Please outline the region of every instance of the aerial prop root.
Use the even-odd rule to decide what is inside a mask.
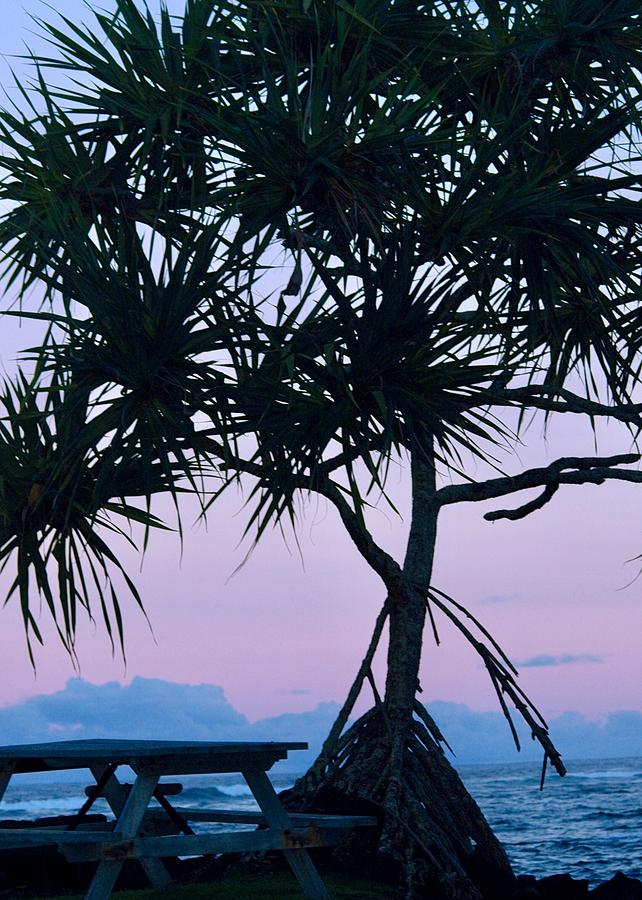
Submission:
[[[360,832],[351,846],[355,861],[365,853],[372,865],[381,866],[397,878],[403,898],[424,896],[424,888],[432,897],[474,900],[491,897],[497,900],[514,877],[507,857],[479,809],[445,755],[446,740],[415,692],[410,694],[408,716],[392,720],[385,701],[378,695],[372,665],[389,613],[388,599],[379,613],[369,646],[345,701],[315,763],[285,796],[288,807],[329,813],[376,814],[380,824],[376,834]],[[435,640],[439,640],[431,607],[440,612],[462,633],[484,662],[518,747],[520,742],[507,702],[508,698],[544,749],[544,761],[550,761],[561,775],[565,770],[559,754],[549,738],[545,720],[516,683],[517,671],[493,637],[468,609],[434,587],[425,596]],[[372,688],[375,705],[351,724],[349,718],[366,683]]]
[[[459,897],[474,900],[486,896],[478,884],[477,871],[493,872],[495,882],[511,882],[513,877],[509,862],[479,809],[445,756],[437,736],[438,730],[425,710],[402,727],[385,719],[382,709],[373,707],[357,720],[337,743],[335,754],[325,767],[324,778],[300,779],[286,798],[289,807],[312,809],[322,812],[377,814],[380,825],[376,835],[360,835],[352,848],[358,858],[364,855],[405,885],[403,896],[423,896],[413,892],[430,886],[436,898]]]

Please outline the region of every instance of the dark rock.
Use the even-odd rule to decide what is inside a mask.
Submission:
[[[63,815],[61,816],[44,817],[33,820],[0,820],[0,829],[14,829],[18,830],[27,828],[59,826],[64,825],[68,827],[81,820],[76,816]],[[103,814],[87,814],[81,818],[84,824],[89,824],[106,823],[107,817]]]
[[[540,896],[545,900],[578,900],[589,897],[589,884],[588,880],[582,879],[573,879],[569,873],[557,874],[538,880],[537,885]]]
[[[590,892],[590,896],[591,900],[642,900],[642,881],[628,877],[618,870],[613,878],[597,887]]]
[[[515,882],[515,878],[512,872],[505,872],[499,869],[494,858],[488,856],[478,843],[466,862],[466,870],[472,882],[476,886],[484,900],[504,900],[511,897]]]
[[[516,877],[513,892],[509,895],[511,900],[537,900],[542,897],[537,887],[537,880],[535,876],[523,874]]]

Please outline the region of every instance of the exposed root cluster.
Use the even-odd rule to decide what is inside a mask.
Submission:
[[[315,763],[287,795],[287,803],[293,808],[330,812],[377,814],[379,818],[378,834],[350,847],[353,861],[361,868],[363,853],[369,855],[369,865],[395,872],[402,900],[500,900],[511,895],[514,878],[508,858],[484,817],[446,757],[442,745],[448,746],[438,727],[409,686],[407,713],[402,721],[392,718],[389,705],[380,697],[371,667],[390,609],[386,601],[377,619],[370,644],[343,706]],[[544,751],[543,780],[548,760],[562,776],[565,770],[559,754],[550,739],[544,719],[516,683],[516,671],[494,639],[468,611],[441,592],[431,588],[427,604],[434,603],[461,630],[483,659],[519,749],[519,739],[505,698],[511,701]],[[376,705],[350,726],[348,722],[360,693],[369,682]],[[467,620],[482,634],[480,640],[471,632]]]
[[[417,715],[405,729],[393,728],[381,707],[371,709],[335,741],[334,749],[326,745],[317,763],[297,783],[288,797],[288,805],[336,812],[339,803],[347,811],[377,811],[380,819],[379,834],[363,852],[375,854],[380,866],[384,860],[390,870],[394,867],[399,883],[399,896],[405,898],[429,897],[433,900],[480,900],[486,898],[498,899],[514,879],[506,855],[477,806],[444,754],[438,729],[424,708],[416,704]]]

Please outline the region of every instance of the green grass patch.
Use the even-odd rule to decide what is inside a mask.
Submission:
[[[162,890],[156,889],[131,890],[115,892],[113,900],[305,900],[305,896],[298,886],[294,876],[287,872],[271,874],[259,875],[242,874],[226,877],[218,881],[188,885],[175,885]],[[389,900],[392,890],[390,885],[381,884],[377,885],[368,880],[352,876],[330,873],[321,875],[334,900]],[[72,897],[67,896],[58,900],[82,900],[82,896]]]

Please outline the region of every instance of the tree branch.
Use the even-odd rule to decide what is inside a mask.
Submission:
[[[609,457],[571,457],[558,459],[548,466],[530,469],[517,475],[495,478],[479,483],[469,483],[445,486],[437,492],[436,499],[440,506],[462,502],[478,502],[505,496],[524,490],[539,487],[547,488],[541,496],[518,510],[487,514],[485,518],[520,518],[541,507],[549,501],[559,486],[563,484],[582,484],[589,483],[600,484],[607,480],[621,480],[633,482],[642,482],[642,471],[615,468],[620,465],[628,465],[639,461],[641,454],[621,454]]]
[[[642,428],[642,404],[605,404],[590,400],[574,393],[562,387],[534,384],[512,389],[504,388],[493,388],[490,405],[526,406],[547,412],[581,414],[596,418],[610,418]]]
[[[297,488],[302,491],[315,492],[325,497],[335,506],[349,535],[360,553],[373,570],[380,576],[390,594],[397,594],[404,578],[401,566],[384,550],[374,540],[360,517],[350,506],[339,487],[331,480],[318,472],[312,480],[306,475],[292,476]],[[203,434],[200,437],[200,445],[223,460],[221,468],[231,468],[250,475],[265,482],[269,475],[261,464],[230,455],[226,448],[217,440]]]
[[[384,626],[389,613],[388,598],[378,615],[369,645],[356,677],[351,687],[347,697],[332,727],[315,762],[302,779],[300,783],[309,783],[313,781],[315,786],[320,783],[328,768],[336,758],[340,739],[355,704],[360,694],[364,681],[371,672],[372,663],[382,635]]]
[[[489,521],[494,521],[503,518],[513,520],[518,520],[541,508],[552,499],[559,488],[559,483],[555,483],[546,486],[544,490],[538,497],[522,506],[512,510],[503,510],[493,511],[485,514],[484,518]]]
[[[376,543],[366,528],[362,520],[349,505],[339,488],[332,481],[326,480],[307,489],[314,490],[327,498],[336,508],[353,542],[365,560],[382,579],[388,591],[392,596],[396,596],[404,580],[404,575],[401,566],[384,550]]]

